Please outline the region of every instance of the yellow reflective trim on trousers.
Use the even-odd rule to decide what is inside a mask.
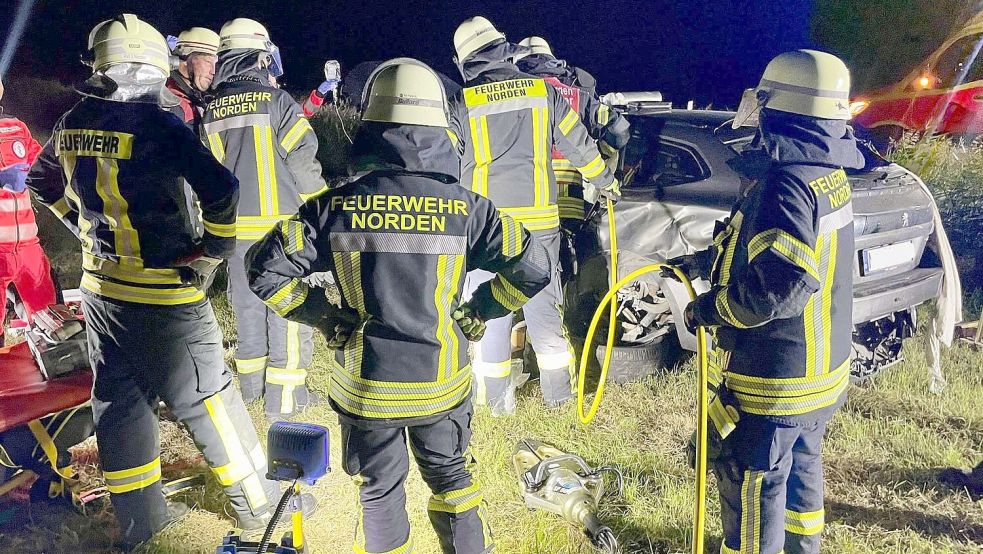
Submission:
[[[508,310],[514,312],[520,309],[529,299],[513,285],[506,280],[501,274],[497,274],[491,283],[491,291],[493,298]]]
[[[111,471],[104,471],[103,475],[108,490],[113,493],[119,494],[139,489],[144,488],[160,480],[161,476],[161,467],[159,456],[153,460],[140,466],[123,470]]]
[[[290,369],[271,366],[267,368],[266,377],[266,383],[284,386],[302,386],[306,383],[307,369],[301,368]]]
[[[473,370],[474,374],[480,377],[501,378],[507,377],[511,371],[511,360],[507,360],[500,362],[475,362],[473,365]]]
[[[236,368],[238,374],[248,374],[258,372],[266,369],[268,360],[268,356],[264,356],[262,357],[247,359],[242,359],[236,358],[234,361]]]
[[[603,173],[606,168],[602,157],[598,154],[594,159],[585,165],[578,167],[579,172],[587,179],[592,179]]]
[[[128,215],[128,203],[120,191],[118,180],[119,168],[117,160],[108,158],[97,158],[96,190],[103,202],[103,215],[107,218],[114,236],[114,251],[120,259],[120,266],[142,267],[141,251],[138,234]]]
[[[798,512],[787,509],[785,511],[785,531],[792,533],[805,536],[812,536],[821,534],[824,526],[824,509],[808,512]]]
[[[471,366],[466,366],[455,371],[450,379],[443,381],[419,382],[414,383],[379,381],[365,379],[348,374],[338,368],[332,373],[338,380],[338,386],[343,388],[345,393],[357,400],[364,400],[381,405],[391,401],[431,402],[444,400],[449,396],[453,396],[460,387],[470,381]]]
[[[224,465],[210,468],[222,486],[231,486],[241,481],[253,472],[252,466],[237,462],[231,462]]]
[[[224,145],[220,133],[216,132],[207,134],[210,149],[216,159],[220,162],[224,163],[226,155]]]
[[[261,444],[257,442],[251,450],[249,454],[253,465],[257,472],[264,472],[267,465],[267,458],[265,453]]]
[[[442,381],[450,378],[454,369],[456,369],[459,346],[458,337],[453,327],[454,322],[451,316],[451,310],[455,296],[459,287],[459,283],[464,264],[464,255],[439,255],[437,261],[436,274],[438,278],[434,293],[434,302],[437,313],[436,337],[441,346],[438,355],[438,380]]]
[[[745,470],[742,488],[742,503],[741,538],[740,554],[760,554],[761,518],[761,491],[765,472]]]
[[[576,124],[579,118],[578,114],[572,109],[570,109],[560,122],[558,126],[561,133],[565,136],[569,134]]]
[[[87,252],[83,254],[82,267],[86,271],[119,281],[136,284],[173,285],[184,285],[178,271],[174,269],[164,269],[144,268],[124,267],[112,260],[97,257]]]
[[[280,143],[281,147],[288,153],[290,153],[303,136],[308,132],[314,132],[307,118],[300,117],[294,124]]]
[[[244,449],[236,429],[231,420],[220,396],[216,394],[204,400],[209,419],[220,439],[229,462],[221,467],[224,475],[244,475],[243,479],[254,473],[250,459]],[[242,486],[251,509],[259,509],[269,502],[261,486],[259,492],[253,487]],[[221,479],[216,468],[212,470]]]
[[[819,251],[818,244],[815,250],[787,232],[776,228],[760,233],[749,242],[748,249],[748,264],[759,255],[769,249],[775,250],[818,281],[820,278],[817,266],[818,262],[817,252]]]
[[[475,482],[465,488],[432,495],[428,503],[428,511],[435,512],[442,512],[456,514],[462,514],[481,505],[482,499],[481,487]]]
[[[38,419],[28,422],[29,431],[30,430],[48,459],[50,465],[56,474],[65,479],[71,478],[71,471],[63,471],[63,469],[58,467],[58,455],[57,448],[52,437]]]
[[[203,219],[204,229],[209,233],[216,236],[226,238],[232,238],[236,237],[236,232],[237,228],[235,223],[216,223]]]
[[[205,298],[204,292],[194,287],[170,288],[156,288],[132,286],[102,280],[85,271],[82,277],[80,287],[92,293],[123,301],[145,304],[164,305],[177,305],[197,302]]]

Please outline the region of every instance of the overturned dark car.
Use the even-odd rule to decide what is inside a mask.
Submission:
[[[619,275],[623,276],[639,267],[706,248],[710,244],[715,221],[726,217],[739,195],[740,177],[727,163],[750,144],[755,129],[731,129],[732,112],[667,109],[657,94],[631,93],[608,95],[607,100],[623,109],[632,123],[631,139],[621,154],[620,169],[624,176],[623,199],[615,207],[619,252]],[[939,296],[943,275],[936,253],[925,250],[934,229],[932,197],[919,178],[899,165],[888,163],[870,151],[868,168],[849,176],[853,189],[856,239],[852,376],[862,380],[901,360],[902,342],[913,335],[917,306]],[[696,350],[696,338],[682,326],[682,312],[690,298],[681,284],[653,273],[619,291],[618,334],[612,368],[614,379],[629,380],[675,360],[680,350]],[[572,335],[582,338],[599,300],[608,288],[609,241],[606,215],[598,212],[582,231],[576,242],[588,252],[582,254],[579,270],[566,289],[566,319]],[[710,283],[696,282],[698,292],[708,290]]]

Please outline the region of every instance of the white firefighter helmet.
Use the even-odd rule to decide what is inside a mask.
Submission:
[[[164,37],[153,27],[132,14],[122,14],[116,18],[104,21],[95,26],[88,36],[88,48],[92,56],[92,70],[98,71],[114,65],[126,63],[136,63],[149,65],[160,69],[166,73],[170,72],[170,54]]]
[[[544,38],[536,36],[528,37],[519,42],[518,45],[529,49],[528,50],[514,57],[514,61],[517,61],[525,57],[532,55],[546,55],[551,57],[555,57],[548,42]]]
[[[246,18],[237,18],[225,23],[220,30],[220,43],[218,51],[223,51],[235,49],[252,49],[270,52],[272,47],[269,33],[264,25],[254,20]]]
[[[410,58],[398,58],[386,62],[377,67],[370,76],[363,91],[362,102],[364,109],[362,120],[380,122],[439,127],[448,127],[448,122],[446,93],[438,74],[423,62]]]
[[[756,125],[758,111],[763,108],[822,119],[847,120],[851,119],[850,104],[850,73],[844,62],[832,54],[811,50],[797,50],[779,55],[768,64],[758,86],[745,92],[734,123],[735,128],[742,126]]]
[[[194,53],[199,53],[209,55],[216,55],[218,51],[220,43],[220,38],[218,34],[209,29],[201,27],[193,27],[180,33],[177,38],[177,42],[174,50],[174,54],[182,58]]]
[[[487,45],[497,40],[504,40],[505,36],[486,18],[481,16],[476,16],[466,20],[459,25],[454,34],[454,45],[458,62],[462,62],[475,52]]]

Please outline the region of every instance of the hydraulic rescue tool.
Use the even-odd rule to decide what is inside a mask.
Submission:
[[[617,322],[617,305],[616,298],[619,290],[648,273],[669,270],[683,283],[692,299],[696,299],[696,293],[687,275],[678,268],[665,263],[656,263],[639,268],[619,280],[617,267],[618,259],[617,235],[614,214],[614,204],[611,199],[606,199],[606,206],[611,248],[610,273],[611,287],[602,299],[592,318],[584,344],[583,352],[590,352],[600,320],[609,304],[610,308],[605,354],[602,361],[600,377],[595,396],[589,409],[585,411],[585,383],[589,356],[583,355],[581,359],[578,383],[578,415],[582,424],[589,424],[595,416],[602,399],[614,345]],[[697,423],[695,465],[696,475],[696,492],[694,508],[694,524],[692,536],[692,554],[704,553],[704,536],[706,501],[708,414],[708,351],[706,330],[701,326],[697,331],[698,344]]]
[[[292,483],[281,498],[260,542],[247,542],[234,532],[230,532],[216,550],[216,554],[254,554],[271,552],[275,554],[306,554],[311,551],[306,546],[303,522],[303,515],[299,482],[311,485],[329,472],[329,437],[327,429],[318,425],[302,423],[277,422],[268,431],[268,479]],[[284,534],[279,544],[270,542],[281,517],[292,502],[292,530]]]
[[[605,552],[613,554],[619,552],[617,539],[611,529],[603,525],[596,515],[598,503],[604,494],[603,472],[613,473],[617,480],[617,495],[621,494],[622,476],[620,471],[612,467],[591,468],[580,456],[564,452],[552,446],[530,439],[524,439],[517,444],[513,457],[513,463],[520,480],[521,491],[526,506],[533,510],[542,510],[557,514],[570,523],[582,528],[593,544]]]

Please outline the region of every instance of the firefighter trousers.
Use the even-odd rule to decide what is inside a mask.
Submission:
[[[239,240],[237,244],[236,255],[229,260],[229,297],[235,313],[238,342],[235,357],[235,363],[243,398],[247,403],[264,396],[266,414],[286,416],[302,410],[310,403],[310,394],[305,384],[313,353],[313,330],[309,327],[282,318],[269,308],[249,288],[245,265],[245,253],[254,242]]]
[[[821,446],[826,427],[825,421],[799,426],[784,425],[760,416],[741,413],[741,418],[735,430],[723,442],[722,457],[712,463],[719,487],[724,540],[721,549],[722,554],[758,553],[763,554],[818,554],[824,523],[824,482]]]
[[[40,244],[35,241],[15,245],[0,244],[0,315],[6,308],[6,300],[7,288],[12,285],[26,312],[24,316],[28,319],[36,312],[56,303],[56,290],[51,274],[50,264]],[[0,329],[0,344],[2,344],[2,329]]]
[[[474,461],[469,451],[472,410],[470,400],[424,424],[401,427],[364,427],[360,422],[341,416],[343,470],[354,479],[359,491],[360,511],[353,551],[359,554],[388,553],[408,553],[413,551],[412,538],[407,514],[404,484],[409,470],[407,439],[422,476],[432,492],[428,505],[428,513],[444,554],[479,554],[493,551],[493,543],[480,487],[472,473]]]
[[[540,374],[542,391],[547,405],[557,406],[573,398],[575,387],[575,356],[563,322],[563,301],[559,264],[560,232],[556,230],[543,234],[533,234],[534,238],[541,241],[549,253],[553,277],[547,287],[528,301],[522,308],[528,337],[531,341]],[[497,411],[511,413],[514,409],[515,378],[511,374],[511,343],[512,315],[488,321],[485,336],[477,343],[473,364],[476,403],[486,405]],[[469,299],[481,283],[491,280],[495,274],[482,270],[474,270],[467,275],[465,286],[465,297]]]
[[[223,359],[222,336],[209,301],[172,306],[149,305],[119,302],[83,291],[83,306],[92,367],[95,373],[92,404],[102,469],[125,543],[136,544],[148,539],[167,522],[167,506],[161,490],[161,463],[157,407],[161,399],[190,432],[195,443],[225,491],[239,519],[261,516],[279,499],[279,484],[266,479],[266,457],[252,422]]]

